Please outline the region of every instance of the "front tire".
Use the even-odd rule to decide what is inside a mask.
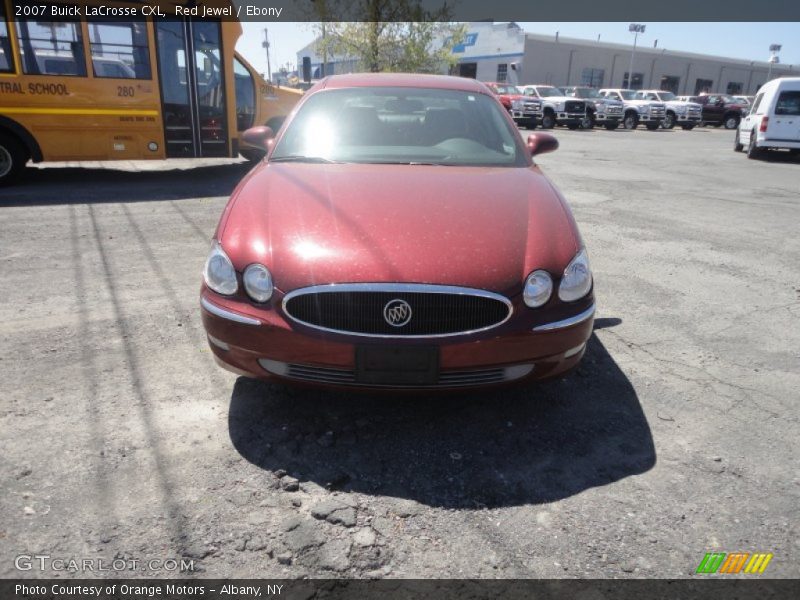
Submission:
[[[553,129],[556,124],[556,120],[554,114],[550,112],[548,112],[543,115],[541,125],[543,129]]]
[[[663,127],[666,129],[673,129],[676,123],[676,119],[674,113],[667,113],[667,114],[663,122]]]
[[[0,186],[11,184],[20,174],[24,168],[27,162],[29,157],[23,145],[14,137],[4,133],[0,133]]]
[[[633,113],[630,113],[625,116],[623,123],[624,128],[630,130],[636,129],[638,125],[639,119],[637,114]]]

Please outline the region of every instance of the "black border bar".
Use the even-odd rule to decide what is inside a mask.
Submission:
[[[209,18],[204,7],[233,9],[231,15],[213,14],[214,19],[258,22],[375,21],[467,21],[634,22],[682,21],[688,22],[800,22],[800,1],[790,0],[646,0],[637,3],[632,0],[231,0],[123,0],[127,6],[137,10],[137,16],[152,16],[154,6],[167,18],[184,15],[186,12],[176,12],[176,7],[197,9],[197,18]],[[55,3],[80,7],[82,16],[86,16],[87,7],[110,7],[123,5],[112,0],[48,0]],[[12,16],[17,5],[42,4],[36,0],[12,0]]]
[[[800,579],[766,579],[751,575],[725,579],[715,575],[705,576],[700,575],[690,579],[630,580],[422,580],[400,579],[366,580],[320,579],[301,580],[295,579],[274,580],[168,579],[52,579],[0,580],[0,597],[4,600],[187,600],[242,600],[258,598],[303,599],[412,600],[434,598],[438,600],[476,600],[501,598],[505,600],[547,600],[585,598],[598,598],[618,600],[693,600],[702,598],[772,600],[781,600],[800,597]],[[61,594],[63,590],[82,587],[103,589],[99,595],[95,592]],[[44,593],[22,593],[18,586],[44,588]],[[144,588],[149,591],[140,593],[124,592],[126,586]],[[249,593],[248,588],[262,590],[259,596]],[[225,591],[225,586],[235,586],[236,592]]]

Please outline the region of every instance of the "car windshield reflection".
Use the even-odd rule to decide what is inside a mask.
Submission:
[[[479,93],[437,89],[360,87],[319,92],[303,103],[273,152],[270,160],[288,162],[333,162],[429,165],[525,166],[527,162],[517,136],[494,98]]]

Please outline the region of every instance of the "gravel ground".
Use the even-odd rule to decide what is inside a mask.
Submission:
[[[683,577],[691,575],[706,551],[772,551],[769,577],[800,576],[800,484],[797,409],[800,387],[800,161],[751,161],[732,151],[732,131],[704,130],[556,132],[562,149],[538,161],[571,202],[594,264],[599,311],[596,330],[581,368],[569,378],[547,384],[460,395],[396,397],[289,389],[236,377],[214,366],[198,316],[199,273],[227,194],[248,168],[236,161],[197,167],[194,162],[56,165],[31,170],[22,185],[0,191],[0,371],[4,385],[0,403],[0,577],[54,575],[51,570],[16,571],[17,555],[45,554],[55,558],[193,559],[197,577]],[[129,576],[175,574],[140,564]]]

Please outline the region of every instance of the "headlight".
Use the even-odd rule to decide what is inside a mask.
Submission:
[[[564,111],[565,109],[565,104],[564,102],[560,102],[555,105],[555,110],[558,111]]]
[[[569,264],[565,270],[559,288],[558,294],[560,299],[565,302],[569,302],[577,300],[588,294],[592,286],[592,276],[587,253],[585,249],[582,249]]]
[[[553,286],[551,277],[546,271],[538,270],[531,273],[526,280],[523,293],[523,298],[526,305],[532,308],[540,307],[548,301],[551,295]]]
[[[683,114],[687,112],[688,108],[685,106],[679,106],[676,108],[676,112]]]
[[[271,275],[267,268],[260,264],[251,264],[245,270],[243,276],[243,281],[246,292],[254,301],[261,303],[267,302],[271,298],[273,291],[273,285]]]
[[[519,110],[522,108],[523,104],[521,100],[517,99],[516,99],[511,102],[511,104],[513,109]]]
[[[204,279],[207,286],[214,291],[220,294],[229,295],[236,293],[238,286],[235,270],[232,263],[217,240],[214,240],[204,268]]]

